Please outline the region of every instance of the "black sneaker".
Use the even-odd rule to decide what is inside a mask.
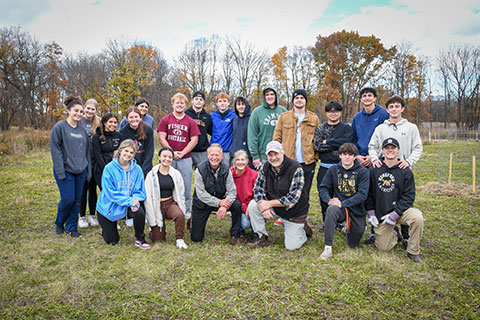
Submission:
[[[63,226],[59,226],[55,224],[55,230],[56,234],[61,234],[65,233],[64,227]]]
[[[72,238],[78,238],[83,236],[77,231],[71,231],[69,232]]]
[[[374,233],[370,233],[366,238],[364,242],[364,244],[368,245],[373,244],[375,243],[376,237],[375,239],[375,235]]]
[[[340,232],[343,233],[343,229],[344,227],[343,223],[337,223],[335,229]]]
[[[268,246],[269,242],[268,241],[268,236],[263,235],[255,241],[251,243],[245,244],[251,248],[265,247]]]
[[[417,263],[421,263],[423,262],[420,256],[421,255],[416,255],[408,253],[407,254],[408,258],[410,258],[413,262]]]

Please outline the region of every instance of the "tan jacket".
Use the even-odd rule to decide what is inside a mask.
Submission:
[[[293,109],[280,115],[274,131],[273,140],[277,141],[281,143],[287,157],[292,159],[296,159],[296,137],[297,129],[296,125],[298,120],[293,110]],[[305,164],[310,164],[318,160],[318,155],[314,150],[313,140],[315,129],[320,123],[318,116],[313,112],[306,110],[306,114],[304,119],[301,123],[301,135],[302,147]]]

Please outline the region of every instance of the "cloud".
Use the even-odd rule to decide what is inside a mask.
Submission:
[[[453,43],[472,43],[476,45],[480,45],[480,34],[478,33],[479,15],[475,13],[472,6],[475,2],[461,0],[453,4],[449,2],[426,0],[419,1],[415,0],[395,0],[388,6],[371,6],[363,7],[361,12],[349,16],[321,29],[323,35],[342,30],[356,30],[362,35],[374,35],[382,40],[386,46],[392,46],[404,40],[411,41],[419,54],[429,56],[436,56],[441,48],[444,48]]]
[[[50,8],[48,0],[40,0],[36,1],[24,0],[3,0],[2,3],[0,13],[0,20],[4,26],[20,25],[29,23],[32,21],[41,13],[49,10]]]
[[[21,25],[43,42],[57,41],[69,54],[84,51],[96,53],[104,49],[107,39],[123,37],[158,47],[170,61],[180,52],[189,41],[199,38],[209,38],[213,35],[224,37],[235,36],[267,49],[272,54],[282,46],[313,45],[319,33],[324,36],[340,30],[356,30],[362,35],[376,35],[387,47],[407,39],[418,49],[418,54],[435,56],[441,48],[453,43],[465,43],[480,44],[479,34],[480,24],[480,5],[477,0],[458,0],[454,3],[430,0],[368,0],[360,2],[351,0],[309,1],[308,5],[300,5],[287,0],[268,1],[246,0],[233,7],[224,2],[216,1],[193,2],[186,0],[162,2],[155,0],[140,0],[135,2],[127,0],[97,0],[79,1],[55,0],[45,1],[8,0],[0,15],[3,25]]]

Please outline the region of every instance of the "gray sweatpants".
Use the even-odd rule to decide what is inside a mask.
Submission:
[[[193,173],[192,164],[192,158],[185,158],[178,160],[174,160],[172,163],[172,167],[178,170],[181,174],[183,179],[185,190],[185,204],[186,208],[185,217],[187,219],[191,217],[191,199],[192,189],[191,191],[192,183],[192,171]]]
[[[284,227],[285,247],[288,250],[294,250],[300,248],[306,242],[307,238],[303,223],[294,223],[288,220],[282,218],[274,214],[274,219],[280,219],[283,223]],[[259,237],[263,235],[268,236],[265,225],[265,220],[260,210],[256,201],[252,200],[248,206],[248,210],[251,222],[252,230],[257,233]]]

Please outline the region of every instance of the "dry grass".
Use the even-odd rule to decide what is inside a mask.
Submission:
[[[480,198],[480,191],[478,187],[474,193],[471,185],[460,183],[454,183],[450,184],[434,182],[430,182],[425,185],[417,187],[417,191],[425,192],[434,195],[451,197],[462,198]]]

